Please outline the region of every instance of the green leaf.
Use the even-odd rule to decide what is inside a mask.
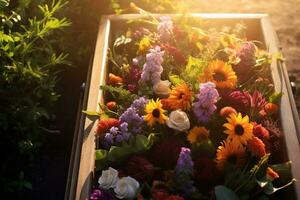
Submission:
[[[116,39],[113,46],[116,47],[118,47],[122,45],[125,45],[131,42],[132,40],[132,39],[123,35],[122,35],[117,38]]]
[[[269,98],[269,102],[272,103],[278,103],[283,95],[283,93],[281,92],[274,92]]]
[[[176,85],[181,84],[186,82],[177,75],[170,75],[169,78],[171,82],[173,85]]]
[[[295,182],[296,180],[297,179],[292,179],[291,181],[286,184],[282,186],[277,188],[273,186],[272,182],[269,182],[265,188],[264,186],[264,192],[269,195],[270,195],[276,192],[289,186]]]
[[[283,184],[287,183],[288,182],[292,179],[292,175],[291,168],[292,163],[293,162],[289,161],[284,163],[272,165],[270,166],[274,171],[278,173],[279,177],[279,181]]]
[[[216,200],[237,200],[238,198],[234,192],[230,189],[223,185],[219,185],[215,187],[214,190],[216,196]]]
[[[97,112],[93,111],[84,111],[86,110],[82,111],[84,113],[89,116],[101,116],[101,114]]]
[[[9,6],[9,4],[10,0],[0,0],[0,8],[3,8]]]

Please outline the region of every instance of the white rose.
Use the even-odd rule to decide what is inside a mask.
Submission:
[[[181,131],[185,131],[189,129],[190,127],[190,122],[188,117],[186,113],[180,110],[175,110],[177,111],[172,111],[169,116],[169,118],[166,123],[167,123],[167,126],[176,130]]]
[[[124,177],[120,179],[117,183],[115,188],[114,189],[115,194],[116,192],[116,197],[120,199],[125,199],[123,198],[129,199],[133,199],[136,195],[137,191],[139,187],[139,183],[133,178],[129,176],[128,177]]]
[[[166,80],[163,81],[161,80],[155,84],[154,85],[153,87],[154,93],[158,95],[159,97],[164,98],[169,96],[170,88],[169,88],[171,84],[170,81]]]
[[[102,174],[98,181],[100,188],[105,189],[113,188],[115,187],[118,180],[119,180],[118,175],[118,171],[110,167],[109,168],[108,170],[104,170],[103,169]]]

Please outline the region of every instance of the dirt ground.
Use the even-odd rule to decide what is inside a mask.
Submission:
[[[266,13],[270,15],[273,26],[278,35],[281,47],[285,58],[288,71],[290,76],[294,76],[295,77],[298,89],[295,95],[296,102],[298,109],[298,113],[300,110],[300,0],[232,0],[186,0],[186,5],[188,5],[190,11],[195,12],[218,12],[253,13]]]

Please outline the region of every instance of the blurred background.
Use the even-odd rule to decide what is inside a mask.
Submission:
[[[182,12],[213,13],[266,13],[270,15],[274,28],[278,35],[291,80],[296,82],[300,87],[300,0],[159,0],[70,0],[66,5],[64,0],[42,0],[38,1],[30,0],[0,0],[1,17],[0,42],[1,63],[0,98],[1,102],[0,109],[0,126],[1,156],[3,160],[0,170],[0,187],[4,195],[13,195],[11,199],[63,199],[68,169],[74,129],[80,94],[80,88],[86,77],[87,69],[90,63],[94,50],[99,21],[103,15],[112,14],[132,13],[129,4],[133,1],[137,6],[154,13],[178,13]],[[45,17],[49,13],[45,5],[53,9],[53,16],[59,21],[46,23],[52,19]],[[295,94],[298,110],[300,107],[299,89]],[[58,95],[48,103],[44,103],[53,93]],[[20,108],[25,113],[30,113],[24,121],[24,115],[19,116]],[[15,65],[23,67],[17,70],[11,71]],[[26,39],[24,46],[20,46],[20,40]],[[36,90],[29,90],[37,87],[41,92],[37,95]],[[6,74],[14,74],[14,79],[10,79]],[[45,71],[45,66],[49,67],[50,65],[54,67]],[[23,66],[19,63],[32,63]],[[41,80],[45,87],[40,88]],[[23,49],[27,50],[25,58]],[[29,21],[36,17],[36,21]],[[38,9],[40,5],[43,9]],[[44,46],[44,50],[39,49]],[[42,74],[40,78],[36,76]]]

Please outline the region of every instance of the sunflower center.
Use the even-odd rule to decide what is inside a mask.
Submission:
[[[213,76],[214,80],[219,81],[226,81],[226,77],[224,73],[220,72],[215,72]]]
[[[237,160],[237,156],[235,155],[230,155],[227,159],[228,162],[232,164],[236,164]]]
[[[235,134],[236,134],[240,136],[244,134],[244,129],[242,125],[239,124],[235,126]]]
[[[160,113],[159,109],[154,109],[152,112],[152,116],[156,118],[159,118],[160,114]]]

